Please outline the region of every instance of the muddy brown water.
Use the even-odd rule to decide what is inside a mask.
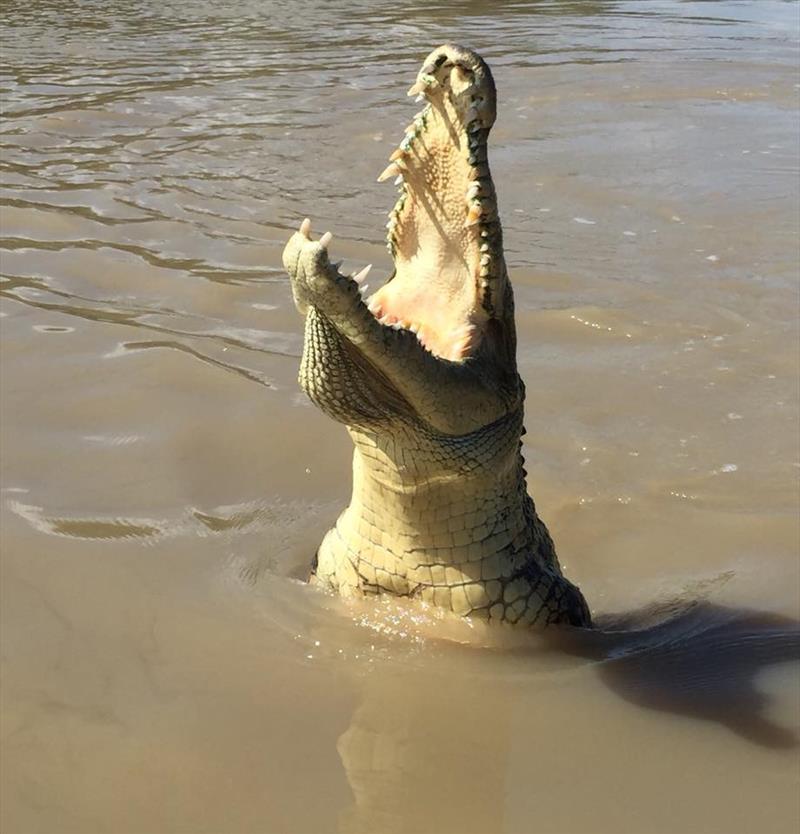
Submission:
[[[506,3],[40,2],[4,3],[2,273],[2,832],[379,832],[794,832],[800,824],[800,577],[798,571],[798,126],[800,10],[796,2],[522,2]],[[595,634],[537,637],[450,621],[424,609],[388,603],[346,606],[300,582],[318,542],[348,498],[350,446],[346,433],[309,406],[295,381],[303,336],[278,256],[290,231],[309,215],[317,232],[334,231],[333,251],[352,269],[371,261],[379,278],[390,272],[382,233],[393,187],[374,182],[415,108],[403,95],[427,51],[447,39],[472,45],[492,63],[501,98],[491,151],[518,311],[520,369],[528,387],[526,452],[531,488],[571,578],[582,586],[601,627]]]

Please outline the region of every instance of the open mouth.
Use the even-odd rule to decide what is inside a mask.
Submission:
[[[368,299],[368,308],[381,323],[413,331],[422,345],[434,355],[452,361],[464,361],[478,347],[491,309],[491,285],[499,266],[494,254],[501,251],[495,194],[487,162],[487,137],[495,117],[495,89],[489,69],[476,54],[450,44],[434,51],[426,60],[408,94],[426,103],[405,130],[405,136],[378,181],[393,179],[399,188],[399,197],[388,217],[388,247],[396,265],[392,278]]]

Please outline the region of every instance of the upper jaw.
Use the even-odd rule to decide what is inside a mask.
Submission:
[[[409,96],[421,96],[431,98],[447,84],[462,107],[465,125],[478,120],[481,127],[488,129],[492,127],[496,114],[496,92],[493,78],[488,66],[477,53],[457,44],[447,43],[432,51],[424,61],[416,80],[408,92]]]
[[[445,44],[429,54],[408,93],[426,101],[426,107],[415,116],[378,181],[394,178],[400,193],[388,220],[388,247],[395,262],[395,277],[372,297],[371,309],[380,320],[410,322],[427,337],[419,341],[436,356],[454,361],[469,359],[478,349],[488,320],[499,315],[504,293],[505,270],[495,192],[487,161],[487,138],[495,117],[496,93],[490,70],[478,55],[460,46]]]

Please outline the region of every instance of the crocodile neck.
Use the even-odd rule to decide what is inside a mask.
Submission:
[[[530,605],[530,597],[552,598],[556,587],[555,576],[559,569],[552,542],[527,493],[519,441],[522,409],[493,425],[466,437],[449,437],[421,431],[419,426],[394,426],[392,430],[379,432],[349,429],[354,446],[352,500],[320,547],[317,569],[344,593],[393,594],[418,598],[464,616],[534,624],[552,615],[546,604]]]

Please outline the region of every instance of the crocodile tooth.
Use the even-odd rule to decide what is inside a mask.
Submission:
[[[487,278],[489,275],[490,271],[487,265],[480,268],[480,276],[483,278]]]
[[[404,151],[400,148],[393,151],[389,158],[389,162],[394,162],[404,156]]]
[[[380,304],[377,299],[373,298],[366,304],[370,312],[377,317],[382,313],[382,309]]]
[[[419,326],[415,324],[410,324],[408,328],[410,331],[416,335],[418,335],[420,330]]]
[[[362,297],[364,297],[369,289],[369,285],[367,284],[363,284],[363,285],[359,287],[359,292]]]
[[[466,200],[470,200],[478,196],[480,189],[478,186],[474,186],[469,187],[466,193]]]
[[[482,266],[487,266],[491,261],[491,257],[488,253],[481,255],[481,259],[480,262]]]
[[[463,357],[465,353],[466,353],[471,349],[472,345],[470,339],[465,339],[456,344],[456,351],[459,357]]]
[[[479,119],[479,114],[477,108],[473,105],[466,110],[464,121],[468,124],[474,121]]]
[[[468,214],[464,226],[467,227],[474,225],[478,223],[482,214],[482,210],[479,204],[470,205]]]
[[[371,269],[372,265],[373,264],[369,264],[360,271],[352,276],[352,279],[358,284],[362,284]]]
[[[450,356],[451,361],[457,361],[463,358],[464,350],[467,345],[465,340],[458,343],[453,347],[451,351]]]
[[[485,242],[481,244],[480,249],[481,252],[486,252],[490,249],[489,242]]]
[[[299,229],[300,233],[308,239],[311,229],[311,222],[309,218],[305,218],[302,222]]]
[[[407,92],[407,97],[416,96],[424,93],[425,87],[426,86],[422,80],[417,80],[409,89]]]
[[[401,173],[395,178],[394,182],[395,186],[400,184],[404,181],[403,174]]]
[[[423,92],[421,92],[415,97],[415,102],[420,102],[425,100],[425,96]]]
[[[320,238],[319,242],[323,249],[327,249],[328,245],[332,242],[332,234],[329,230]]]
[[[382,182],[392,177],[395,177],[402,172],[396,161],[385,168],[383,172],[379,176],[377,179],[378,182]]]

